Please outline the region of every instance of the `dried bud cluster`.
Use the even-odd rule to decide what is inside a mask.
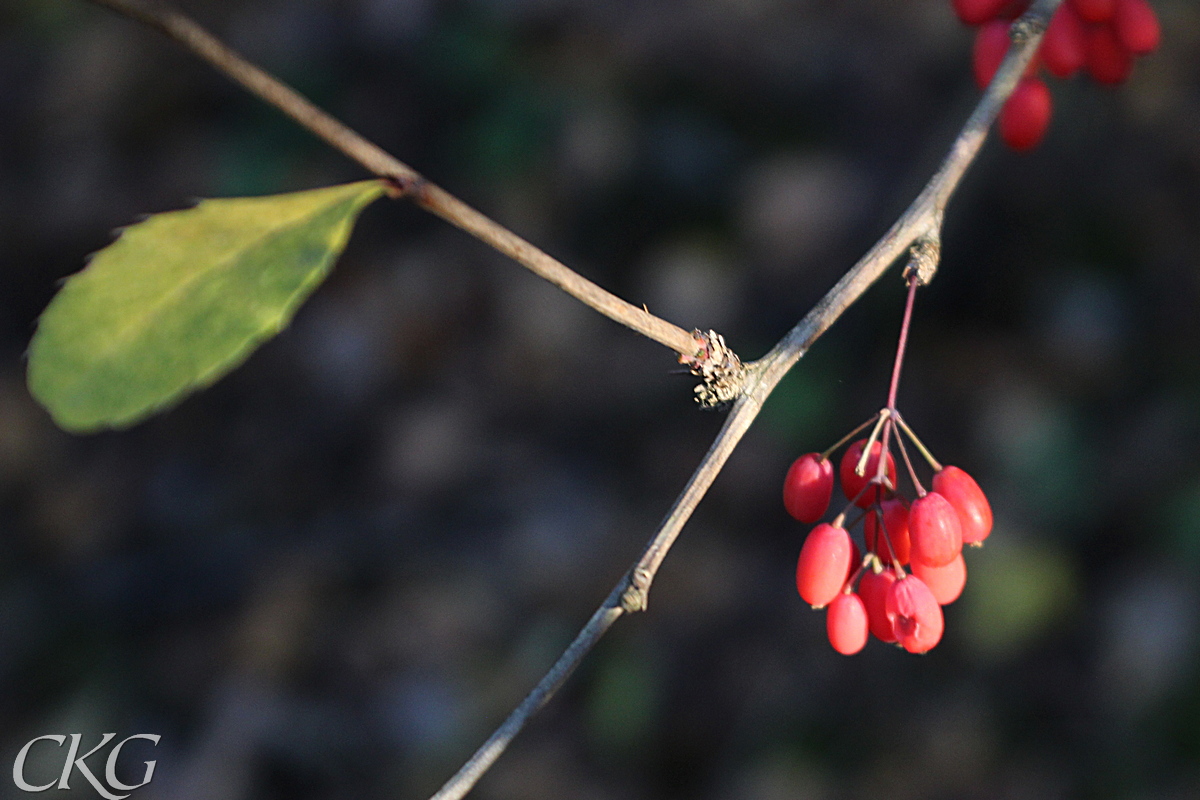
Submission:
[[[745,378],[745,368],[735,352],[727,346],[722,336],[711,329],[705,333],[696,329],[693,333],[697,343],[697,353],[691,357],[680,355],[679,362],[688,367],[691,373],[703,381],[694,388],[697,403],[706,408],[716,408],[731,402],[741,394]]]

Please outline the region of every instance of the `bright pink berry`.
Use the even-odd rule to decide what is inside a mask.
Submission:
[[[786,474],[783,489],[783,498],[785,506],[790,515],[803,523],[814,523],[826,513],[832,493],[834,479],[832,463],[815,452],[801,456],[793,463]]]
[[[827,635],[832,646],[839,654],[852,655],[860,651],[865,645],[868,635],[868,615],[862,599],[857,594],[842,592],[830,604],[826,612],[826,621]]]
[[[1113,16],[1116,6],[1116,0],[1069,0],[1082,19],[1088,22],[1097,23],[1104,22]]]
[[[869,481],[875,477],[879,468],[879,454],[883,445],[878,441],[874,442],[862,477],[856,474],[855,469],[864,451],[866,440],[860,439],[852,444],[844,454],[839,467],[839,475],[843,491],[848,499],[854,501],[860,508],[866,508],[874,502],[878,492],[878,487],[873,487],[863,492]],[[886,475],[894,486],[896,478],[895,462],[892,455],[888,452]]]
[[[1161,38],[1161,29],[1157,16],[1147,0],[1117,0],[1112,25],[1119,40],[1128,51],[1138,55],[1147,54],[1157,49]]]
[[[898,642],[908,651],[914,653],[925,653],[939,642],[944,630],[944,620],[940,606],[930,590],[919,578],[909,575],[894,582],[888,592],[885,606],[887,618],[891,621],[893,630]]]
[[[957,512],[947,499],[934,490],[912,502],[909,514],[910,557],[913,562],[921,562],[927,566],[940,567],[948,564],[961,553],[962,543],[961,525]]]
[[[961,526],[962,541],[964,545],[982,543],[990,534],[993,524],[993,515],[989,502],[981,489],[971,476],[964,471],[954,466],[947,466],[933,476],[933,490],[945,497],[958,514]]]
[[[944,606],[956,600],[960,595],[966,582],[967,574],[964,558],[961,553],[949,564],[942,567],[929,567],[919,562],[912,563],[912,572],[926,584],[939,604]]]
[[[952,0],[952,5],[956,14],[963,23],[970,25],[978,25],[994,18],[998,15],[1009,0]]]
[[[814,608],[822,608],[835,599],[845,584],[852,562],[853,544],[846,530],[828,523],[822,523],[814,528],[805,539],[797,564],[796,578],[797,588],[801,597]]]
[[[864,520],[864,537],[868,551],[876,553],[883,565],[893,564],[893,551],[895,556],[895,561],[901,565],[908,564],[910,556],[910,541],[908,520],[909,512],[903,501],[897,498],[882,501],[883,532],[886,536],[880,535],[878,528],[878,519],[876,511],[869,512]]]
[[[1062,80],[1071,77],[1083,66],[1086,60],[1087,33],[1083,22],[1070,3],[1063,3],[1055,13],[1045,34],[1039,50],[1039,54],[1048,71]]]
[[[1105,85],[1115,85],[1124,82],[1131,74],[1133,63],[1133,55],[1118,39],[1114,31],[1107,25],[1091,26],[1088,33],[1087,48],[1087,67],[1090,75],[1098,83]]]
[[[1049,124],[1052,112],[1052,102],[1049,88],[1039,78],[1023,78],[1003,106],[999,119],[999,126],[1001,137],[1010,148],[1019,151],[1027,151],[1036,146],[1044,136]]]
[[[886,600],[891,587],[896,580],[895,574],[890,569],[877,573],[867,570],[859,583],[858,591],[866,609],[871,633],[884,643],[892,643],[897,640],[891,622],[886,613]]]
[[[1002,21],[993,21],[979,28],[976,34],[972,55],[974,77],[978,87],[983,90],[991,81],[1003,60],[1011,43],[1009,35],[1009,23]]]

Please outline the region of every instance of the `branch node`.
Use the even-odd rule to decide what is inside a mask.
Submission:
[[[693,356],[680,355],[678,362],[688,367],[691,374],[701,379],[701,383],[695,387],[696,402],[704,408],[719,408],[735,400],[743,391],[746,374],[745,367],[735,352],[727,346],[723,337],[712,330],[705,332],[696,329],[692,333],[697,348]]]
[[[1040,4],[1036,4],[1019,17],[1012,25],[1010,36],[1013,42],[1022,44],[1032,37],[1044,34],[1049,24],[1050,18],[1040,6]]]
[[[630,574],[627,585],[620,598],[620,606],[627,613],[633,613],[647,610],[648,604],[648,593],[653,577],[648,569],[641,567],[637,567]]]
[[[419,196],[428,184],[427,180],[421,176],[391,175],[383,178],[386,185],[385,191],[390,199],[399,199],[411,196]]]
[[[903,277],[906,283],[914,277],[919,285],[924,286],[931,282],[937,271],[940,260],[940,239],[937,234],[933,233],[921,237],[910,247],[908,263],[903,271]]]

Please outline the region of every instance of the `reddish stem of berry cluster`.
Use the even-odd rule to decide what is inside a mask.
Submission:
[[[897,412],[895,401],[917,284],[914,276],[910,284],[888,396],[888,406],[826,451],[802,455],[789,468],[783,487],[784,504],[790,514],[802,522],[813,524],[827,513],[833,492],[834,471],[830,455],[861,431],[871,426],[871,434],[848,445],[837,470],[847,505],[831,522],[819,523],[806,537],[797,563],[796,580],[799,595],[814,608],[827,608],[827,638],[837,652],[848,655],[861,651],[870,635],[915,653],[925,653],[940,641],[944,627],[941,607],[959,598],[967,576],[962,550],[964,544],[980,545],[992,530],[992,511],[984,493],[964,470],[938,463]],[[921,486],[900,434],[906,435],[934,470],[930,492]],[[911,502],[899,491],[892,442],[899,448],[916,496]],[[845,524],[847,513],[858,507],[867,510],[861,517],[865,557],[861,555]]]
[[[1083,69],[1099,84],[1109,86],[1120,84],[1131,75],[1134,60],[1157,49],[1161,38],[1160,24],[1149,0],[1064,0],[1053,16],[1038,51],[1024,76],[1002,109],[999,119],[1000,136],[1013,150],[1026,151],[1037,146],[1045,135],[1052,113],[1052,100],[1049,88],[1039,76],[1042,67],[1054,77],[1067,80]],[[973,70],[976,83],[982,89],[990,83],[1008,50],[1012,22],[1027,9],[1031,0],[951,0],[955,11],[963,23],[979,26],[973,49]]]

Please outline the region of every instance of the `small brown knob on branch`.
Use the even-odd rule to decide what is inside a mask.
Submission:
[[[694,356],[680,355],[679,362],[688,367],[691,373],[703,381],[695,387],[696,402],[705,408],[716,408],[732,402],[741,394],[745,379],[745,368],[738,356],[726,344],[722,336],[712,330],[705,332],[697,330],[692,332],[698,346]]]

